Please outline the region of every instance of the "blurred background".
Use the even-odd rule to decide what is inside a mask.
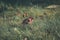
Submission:
[[[60,40],[60,0],[0,0],[0,40]]]

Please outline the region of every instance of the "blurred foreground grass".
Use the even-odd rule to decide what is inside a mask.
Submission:
[[[2,13],[0,13],[0,15],[3,15],[3,17],[2,16],[0,16],[0,40],[25,40],[25,38],[27,38],[27,40],[60,40],[60,12],[59,12],[60,11],[58,7],[56,10],[49,10],[49,9],[44,9],[39,7],[34,7],[33,5],[32,7],[21,7],[22,6],[14,8],[11,5],[10,7],[7,7],[7,10],[2,12]],[[27,18],[27,17],[32,16],[34,18],[34,22],[32,24],[26,24],[26,25],[24,25],[24,28],[23,25],[21,24],[24,19]],[[28,13],[28,16],[27,17],[23,17],[23,15],[24,13]],[[41,19],[39,16],[43,16],[43,19]],[[46,13],[45,15],[44,13]],[[4,15],[3,14],[4,14]]]

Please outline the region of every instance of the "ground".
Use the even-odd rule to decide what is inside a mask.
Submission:
[[[0,40],[60,40],[60,30],[59,32],[60,28],[60,11],[59,13],[60,9],[58,8],[54,9],[56,10],[42,8],[40,7],[34,7],[36,6],[28,7],[23,6],[15,7],[15,8],[11,6],[6,8],[8,9],[5,11],[4,9],[4,11],[0,13],[1,17],[0,15]],[[24,19],[28,18],[29,17],[33,17],[34,19],[33,18],[33,23],[31,24],[24,24],[26,25],[22,24],[22,23]],[[25,17],[23,17],[23,15],[24,13],[27,13],[29,15]],[[4,14],[4,15],[3,16],[3,14]]]

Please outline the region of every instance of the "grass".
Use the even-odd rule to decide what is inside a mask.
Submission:
[[[15,8],[12,7],[12,9],[8,9],[5,11],[3,11],[4,15],[4,19],[3,17],[0,17],[0,40],[24,40],[26,38],[29,40],[60,40],[60,30],[59,32],[60,28],[60,13],[57,8],[55,12],[54,10],[52,11],[48,9],[44,9],[39,7],[38,8],[33,6],[34,7],[22,7],[20,6]],[[27,24],[25,25],[21,24],[24,19],[28,17],[31,16],[35,19],[34,20],[32,24]],[[28,15],[27,17],[23,17],[23,15],[25,12],[29,14]],[[39,16],[41,16],[42,14],[43,18],[42,20]],[[14,14],[21,14],[19,16]],[[46,15],[43,14],[46,13]],[[2,14],[1,12],[0,14]],[[48,31],[47,32],[47,30],[48,30]]]

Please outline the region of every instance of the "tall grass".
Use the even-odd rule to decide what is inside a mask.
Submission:
[[[2,17],[0,18],[0,40],[24,40],[26,37],[28,40],[60,40],[60,31],[59,30],[60,30],[60,12],[57,11],[57,10],[54,12],[50,10],[47,10],[39,7],[37,8],[37,7],[32,6],[32,7],[21,7],[20,5],[19,7],[15,7],[15,8],[11,6],[7,8],[7,10],[6,11],[3,11],[4,14],[4,18]],[[24,17],[22,16],[24,14],[24,12],[28,13],[28,17],[31,16],[34,18],[34,20],[32,24],[26,24],[26,25],[23,25],[22,22],[24,19],[27,18],[27,17]],[[41,15],[44,16],[42,20],[39,16],[41,16]],[[17,14],[19,13],[20,14],[20,16],[17,15],[15,15],[17,13]],[[43,14],[46,13],[46,15]],[[9,10],[8,8],[10,8]],[[11,9],[11,8],[13,8]],[[11,8],[10,7],[11,7]],[[0,13],[1,14],[1,13]]]

